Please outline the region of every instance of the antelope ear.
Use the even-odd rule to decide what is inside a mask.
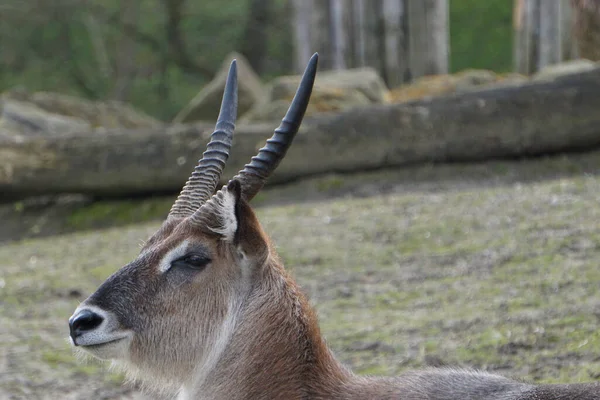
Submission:
[[[242,189],[241,184],[238,179],[234,179],[229,181],[227,187],[227,191],[233,199],[233,218],[230,219],[235,222],[235,230],[232,226],[230,230],[233,232],[232,239],[233,243],[239,244],[241,231],[240,226],[242,222],[242,208],[241,204],[242,200]]]
[[[237,244],[239,241],[239,233],[241,210],[241,186],[239,180],[231,180],[227,185],[213,195],[214,196],[192,215],[191,219],[195,225],[210,233],[216,233],[225,241]]]

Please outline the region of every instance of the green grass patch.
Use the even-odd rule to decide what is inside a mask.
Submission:
[[[101,226],[121,225],[162,219],[166,217],[174,200],[173,197],[164,198],[152,198],[140,200],[128,200],[106,201],[95,202],[77,209],[72,212],[67,219],[67,228],[88,229]]]
[[[452,186],[440,180],[434,190],[416,184],[386,195],[257,208],[259,219],[276,244],[280,254],[318,311],[322,332],[338,358],[361,374],[394,375],[410,369],[443,364],[477,367],[537,382],[573,382],[597,380],[599,374],[600,333],[598,315],[597,283],[600,278],[600,229],[599,176],[591,174],[577,177],[560,176],[528,181],[474,185]],[[122,378],[96,363],[77,363],[64,339],[68,336],[67,319],[80,301],[93,292],[108,275],[137,256],[139,245],[160,226],[160,221],[20,242],[0,247],[0,348],[17,372],[5,378],[11,395],[24,385],[35,393],[93,386],[114,390]],[[95,207],[96,215],[127,217],[133,205],[125,203],[117,212]],[[402,172],[386,172],[389,182],[399,181]],[[287,188],[292,199],[306,182]],[[267,196],[283,196],[284,188],[268,192]],[[519,171],[522,178],[536,175],[529,169]],[[544,169],[547,161],[539,161],[534,167]],[[309,185],[317,192],[314,180]]]

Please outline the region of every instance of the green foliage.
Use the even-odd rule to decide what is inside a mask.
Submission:
[[[407,370],[440,364],[474,367],[537,382],[577,382],[598,380],[600,341],[597,316],[600,251],[600,219],[598,153],[576,156],[471,165],[461,164],[370,172],[358,175],[321,177],[263,191],[263,201],[272,205],[255,210],[263,227],[274,240],[281,257],[317,309],[322,332],[339,359],[361,374],[395,375]],[[111,373],[96,363],[80,363],[73,355],[65,338],[68,334],[67,320],[79,302],[95,290],[110,274],[139,255],[139,246],[161,226],[155,222],[17,242],[0,246],[0,351],[12,367],[0,386],[0,398],[58,398],[66,392],[74,398],[126,398],[127,386],[121,386],[122,376]],[[104,202],[82,208],[69,220],[85,229],[103,219],[113,219],[115,224],[165,215],[173,198],[142,201]],[[323,192],[338,193],[332,201],[297,202],[304,197],[323,196]],[[388,194],[361,198],[362,194],[379,190]],[[273,207],[276,198],[287,204]]]
[[[127,4],[114,1],[93,1],[81,4],[59,1],[41,6],[34,0],[28,0],[15,7],[7,7],[8,13],[0,17],[7,34],[0,30],[0,44],[4,51],[0,58],[0,91],[15,87],[23,87],[31,91],[54,91],[95,99],[115,98],[119,78],[126,74],[121,71],[129,61],[134,65],[133,77],[127,76],[127,89],[124,99],[140,109],[160,119],[169,120],[184,106],[215,73],[228,53],[240,47],[246,22],[247,6],[245,0],[184,2],[149,0],[138,0]],[[276,0],[274,4],[276,18],[269,30],[278,32],[268,44],[269,51],[275,56],[291,57],[291,52],[282,52],[282,44],[290,44],[290,32],[285,10],[286,0]],[[172,43],[167,4],[182,3],[177,28],[181,38],[182,50]],[[267,75],[271,76],[283,73],[282,61],[269,59]],[[128,7],[134,7],[135,17],[130,20],[123,16]],[[188,59],[180,61],[178,51]],[[128,48],[127,40],[135,42]]]
[[[512,66],[512,10],[513,2],[506,0],[450,0],[450,30],[451,54],[450,65],[453,72],[471,68],[489,69],[498,72],[506,72],[511,70]]]
[[[37,0],[25,0],[8,7],[0,18],[0,47],[0,91],[19,86],[32,91],[53,91],[95,99],[115,98],[121,69],[131,59],[135,72],[128,83],[123,99],[156,118],[168,121],[188,103],[219,67],[228,53],[241,47],[244,36],[249,1],[245,0],[215,1],[175,1],[141,0],[126,2],[96,0],[79,4],[72,1],[41,2]],[[451,71],[469,68],[484,68],[502,72],[510,70],[512,41],[511,22],[512,2],[505,0],[451,0],[450,4],[451,48]],[[273,0],[273,18],[268,27],[267,58],[262,75],[265,80],[290,71],[293,56],[291,15],[289,0]],[[170,43],[167,4],[182,3],[181,17],[177,26],[181,38],[182,50],[192,67],[187,67],[178,59],[176,46]],[[135,15],[129,22],[125,21],[128,7],[134,7]],[[133,49],[127,47],[127,38],[134,41]]]

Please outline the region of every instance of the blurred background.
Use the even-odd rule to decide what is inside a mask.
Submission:
[[[273,126],[284,115],[309,57],[316,51],[320,54],[319,73],[308,110],[305,128],[314,125],[339,142],[337,147],[326,146],[316,133],[308,136],[315,141],[310,149],[296,145],[269,183],[283,183],[311,174],[358,171],[427,162],[467,161],[568,151],[595,145],[594,116],[567,98],[569,87],[592,89],[593,75],[580,75],[598,68],[600,42],[599,9],[597,0],[492,0],[484,2],[473,0],[239,0],[226,1],[157,0],[105,1],[81,0],[10,0],[0,3],[0,148],[4,159],[0,167],[0,203],[19,201],[34,197],[77,194],[95,198],[175,194],[188,176],[218,113],[227,67],[233,58],[239,59],[239,126],[230,173],[256,151],[256,144],[268,136]],[[369,131],[383,132],[394,146],[376,148],[367,143]],[[498,113],[475,92],[497,99],[511,97]],[[540,99],[545,91],[558,93],[554,107],[541,108]],[[410,103],[422,100],[428,121],[418,119]],[[317,150],[321,151],[307,165],[299,156]],[[580,81],[562,85],[553,82],[566,76]],[[446,105],[442,99],[450,95],[467,96]],[[557,120],[551,123],[540,113],[550,109]],[[525,101],[531,105],[516,112],[510,106]],[[454,121],[457,134],[448,128],[447,120]],[[534,84],[536,96],[530,96],[527,88]],[[506,133],[496,127],[502,117]],[[369,156],[356,154],[360,149],[369,149]],[[351,110],[362,117],[353,121]],[[536,140],[543,131],[545,142]],[[593,109],[593,102],[583,103]]]
[[[321,69],[348,68],[367,65],[375,67],[391,88],[425,74],[456,72],[469,68],[485,69],[500,73],[514,71],[513,14],[537,2],[502,0],[401,1],[327,0],[233,0],[227,1],[153,0],[107,1],[81,0],[5,0],[0,6],[0,91],[19,88],[29,91],[53,91],[95,100],[121,100],[162,121],[170,121],[216,73],[228,54],[233,51],[243,54],[263,81],[300,71],[309,53],[319,51],[322,55]],[[559,59],[572,58],[569,0],[546,2],[560,4],[549,22],[564,41]],[[520,68],[520,72],[534,72],[538,66]],[[539,36],[539,26],[532,26],[532,36]],[[427,64],[418,58],[428,57]]]

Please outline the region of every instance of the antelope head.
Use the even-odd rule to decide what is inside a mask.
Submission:
[[[273,136],[251,161],[226,185],[214,193],[230,151],[237,111],[237,76],[235,59],[231,65],[215,130],[201,159],[173,205],[168,216],[160,228],[145,244],[137,258],[110,276],[95,292],[79,305],[69,320],[71,344],[99,359],[116,361],[146,376],[178,384],[188,375],[210,370],[218,361],[235,331],[246,300],[252,290],[253,278],[270,254],[270,244],[248,202],[253,198],[284,156],[299,128],[309,101],[317,67],[316,53],[308,65],[288,112]]]

